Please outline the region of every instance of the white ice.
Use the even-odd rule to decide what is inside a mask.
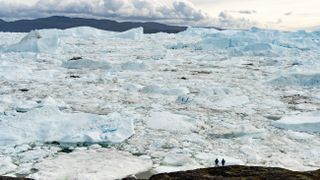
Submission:
[[[8,175],[32,175],[41,163],[45,164],[59,160],[61,167],[66,167],[83,156],[90,163],[86,166],[96,168],[95,164],[105,163],[100,161],[101,153],[96,158],[87,146],[92,143],[99,143],[105,146],[105,151],[112,149],[123,151],[139,156],[150,157],[152,162],[151,172],[172,171],[214,166],[214,160],[225,158],[228,164],[240,164],[284,167],[296,170],[310,170],[320,168],[320,149],[319,122],[320,96],[319,92],[320,48],[320,32],[287,32],[254,28],[247,30],[230,30],[220,31],[212,29],[192,28],[177,34],[158,33],[154,34],[143,34],[143,29],[139,28],[123,32],[109,32],[87,27],[80,27],[63,30],[38,30],[27,33],[0,33],[0,173]],[[37,173],[43,177],[59,173],[50,174],[50,169],[43,168]],[[71,155],[74,161],[61,151],[77,151],[81,149],[81,153]],[[72,172],[77,168],[83,169],[83,163],[75,163]],[[120,175],[137,174],[124,168],[126,172]],[[100,172],[98,179],[105,174]]]
[[[185,132],[190,132],[193,126],[191,122],[188,122],[188,117],[187,117],[180,115],[174,114],[170,112],[152,112],[150,115],[150,116],[147,121],[147,126],[150,128],[158,130]]]
[[[293,130],[297,131],[310,132],[315,132],[319,133],[320,131],[320,113],[318,112],[314,112],[312,113],[304,113],[296,115],[286,116],[284,117],[280,120],[273,123],[273,125],[280,128]]]
[[[0,174],[4,175],[5,174],[11,173],[15,171],[17,167],[12,161],[13,160],[9,157],[0,156]]]
[[[112,113],[105,116],[86,113],[67,113],[61,112],[57,106],[44,106],[32,109],[30,111],[12,116],[4,115],[0,115],[0,145],[17,144],[36,142],[54,142],[71,143],[86,142],[91,143],[95,142],[108,143],[118,143],[125,140],[134,134],[133,120],[127,117],[123,117],[118,113]]]
[[[124,152],[117,151],[98,148],[99,149],[83,150],[78,150],[70,154],[63,154],[56,157],[51,158],[45,161],[38,164],[34,167],[40,171],[30,177],[41,180],[51,179],[53,180],[70,179],[85,180],[89,179],[102,180],[106,180],[119,179],[124,178],[130,175],[137,174],[141,172],[147,171],[152,168],[152,163],[150,159],[141,157],[136,157],[128,153]]]

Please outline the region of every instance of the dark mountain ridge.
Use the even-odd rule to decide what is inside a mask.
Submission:
[[[87,26],[103,30],[122,32],[133,28],[142,27],[144,28],[144,33],[156,33],[160,32],[173,33],[177,33],[183,31],[187,29],[187,27],[181,26],[172,26],[159,23],[151,22],[119,22],[111,20],[103,19],[99,20],[97,19],[77,18],[73,18],[61,16],[51,16],[53,17],[42,18],[31,20],[19,20],[10,22],[4,21],[0,19],[0,31],[5,32],[29,32],[36,29],[49,29],[53,28],[60,29],[65,29],[82,26]]]

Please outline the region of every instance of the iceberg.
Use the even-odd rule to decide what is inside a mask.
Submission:
[[[26,52],[55,54],[56,53],[61,51],[59,50],[64,50],[64,45],[61,39],[70,37],[83,39],[98,38],[98,37],[107,39],[114,38],[119,38],[135,40],[140,40],[143,36],[143,28],[141,27],[129,30],[121,33],[117,32],[112,32],[100,30],[94,28],[88,27],[78,27],[76,28],[72,28],[64,30],[53,29],[35,30],[32,31],[22,38],[20,42],[1,48],[5,52]]]
[[[308,33],[304,31],[292,32],[282,32],[278,31],[268,30],[253,29],[244,31],[242,30],[229,30],[219,31],[190,28],[185,31],[178,34],[183,37],[192,36],[196,36],[199,40],[187,46],[194,47],[195,50],[204,50],[227,51],[228,54],[232,56],[242,56],[246,55],[251,56],[274,56],[276,57],[282,54],[293,53],[297,51],[308,51],[317,50],[319,46],[318,36],[313,32]],[[177,49],[182,49],[178,46],[170,46]]]
[[[214,166],[214,158],[225,158],[228,164],[242,164],[277,166],[283,166],[297,170],[319,168],[320,160],[319,113],[312,111],[319,111],[320,95],[319,54],[320,32],[288,32],[258,29],[217,31],[213,29],[191,28],[184,32],[176,34],[161,33],[144,35],[141,28],[131,30],[124,32],[110,32],[87,27],[79,27],[63,30],[51,29],[34,31],[29,33],[0,33],[0,174],[23,176],[34,174],[35,179],[75,178],[92,179],[112,179],[124,177],[111,174],[116,171],[127,170],[138,165],[127,165],[131,158],[120,162],[118,155],[111,152],[96,150],[91,153],[91,144],[102,144],[111,149],[123,150],[138,155],[150,156],[153,161],[153,170],[172,170],[189,168],[191,159],[204,166]],[[286,114],[301,114],[282,117]],[[50,168],[45,167],[51,163]]]
[[[53,33],[49,36],[46,36],[41,33],[43,31],[34,30],[27,34],[19,43],[11,45],[5,48],[5,52],[24,52],[45,53],[55,53],[58,49],[60,45],[60,41],[59,34],[57,33]],[[52,31],[55,32],[57,31]]]
[[[110,69],[111,67],[111,66],[108,62],[102,61],[95,61],[88,59],[84,59],[80,58],[82,59],[72,60],[68,60],[63,62],[62,67],[69,69],[92,69],[90,70],[99,69]]]
[[[121,65],[122,70],[138,71],[142,71],[146,69],[146,65],[142,62],[138,62],[131,61],[127,62]]]
[[[308,87],[316,86],[320,86],[320,74],[318,73],[312,73],[314,74],[309,73],[307,74],[295,74],[283,75],[279,77],[272,80],[271,79],[271,84],[277,85],[280,86],[310,86]]]
[[[313,133],[319,133],[320,131],[320,112],[314,112],[310,113],[304,113],[296,115],[288,116],[283,117],[281,120],[274,122],[273,121],[273,126],[284,129]]]
[[[174,114],[170,112],[152,112],[147,120],[147,126],[152,129],[161,130],[171,131],[180,132],[190,132],[193,126],[193,124],[192,123],[187,121],[188,119],[186,116]]]
[[[251,44],[246,46],[244,49],[244,51],[267,51],[272,49],[272,46],[270,44],[266,43],[254,43],[256,44]]]
[[[32,75],[33,72],[32,69],[29,68],[24,66],[16,65],[0,65],[0,78],[3,78],[10,81],[16,81],[30,79]]]
[[[148,94],[160,94],[170,96],[174,96],[185,95],[189,93],[189,89],[184,87],[168,88],[162,87],[155,85],[148,85],[150,86],[146,86],[141,89],[141,92]]]
[[[175,172],[178,171],[184,171],[201,168],[204,166],[199,165],[196,161],[187,155],[179,153],[173,152],[169,152],[164,158],[160,166],[155,168],[154,171],[157,173]]]
[[[35,142],[50,142],[73,143],[119,143],[125,140],[134,134],[134,127],[132,119],[124,117],[117,113],[112,113],[105,116],[86,113],[65,113],[60,111],[58,107],[54,106],[44,106],[42,107],[33,109],[25,113],[14,116],[6,115],[0,115],[0,146],[7,145]]]
[[[209,34],[214,34],[222,32],[218,30],[213,28],[200,28],[188,27],[187,30],[184,31],[179,33],[178,34],[182,36],[205,36]]]
[[[94,38],[104,36],[111,36],[116,33],[115,32],[111,32],[97,29],[95,28],[83,26],[84,27],[69,28],[71,29],[61,30],[55,30],[59,32],[60,36],[67,37],[83,38]],[[53,31],[51,30],[46,30],[49,31]]]
[[[13,172],[17,167],[13,162],[11,158],[9,157],[5,157],[0,155],[0,175],[1,175]]]
[[[142,27],[138,27],[140,28],[135,28],[118,34],[117,33],[116,37],[121,38],[134,40],[138,40],[142,39],[144,30],[143,29]]]
[[[109,149],[97,148],[99,149],[82,150],[78,150],[69,154],[60,154],[58,157],[44,160],[42,163],[37,164],[35,168],[39,170],[36,174],[31,175],[31,178],[38,179],[50,179],[54,180],[69,179],[87,179],[104,180],[121,179],[131,175],[140,173],[145,172],[152,168],[152,161],[149,159],[140,157],[136,157],[128,153]]]

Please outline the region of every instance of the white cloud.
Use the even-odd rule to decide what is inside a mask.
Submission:
[[[104,7],[111,11],[116,12],[120,9],[125,5],[124,1],[114,0],[107,0],[109,1],[104,1]]]
[[[260,27],[265,27],[288,30],[304,28],[311,26],[316,26],[320,24],[320,12],[318,8],[320,5],[320,0],[304,0],[303,2],[299,0],[199,0],[0,0],[0,18],[11,19],[16,19],[35,18],[56,15],[81,16],[103,18],[113,18],[117,20],[137,20],[154,21],[177,24],[190,25],[202,25],[227,26],[238,28],[245,27],[254,24]],[[228,16],[220,16],[221,10]],[[280,23],[279,19],[283,20]]]
[[[223,12],[220,12],[218,19],[215,20],[216,27],[217,26],[223,28],[241,29],[247,29],[253,27],[264,27],[264,25],[260,24],[257,22],[244,18],[236,18],[232,16],[226,11],[221,11]]]
[[[239,12],[237,13],[244,14],[255,14],[258,12],[254,10],[240,10],[236,12]]]
[[[105,17],[105,18],[116,17],[119,19],[153,20],[155,21],[159,20],[178,21],[186,21],[195,22],[205,20],[209,18],[209,16],[189,2],[184,0],[176,0],[172,1],[166,0],[160,2],[157,0],[88,0],[39,0],[28,4],[22,1],[9,1],[0,0],[0,17],[13,19],[14,18],[35,18],[53,15],[66,14],[90,16]]]
[[[263,24],[271,28],[287,30],[307,29],[311,26],[316,26],[320,24],[320,13],[319,9],[320,5],[320,0],[256,0],[189,0],[196,4],[200,8],[208,13],[213,17],[218,17],[221,11],[226,11],[234,17],[238,18],[242,18],[249,19],[252,21],[259,22],[259,24]],[[254,10],[258,13],[250,14],[236,13],[242,10]],[[291,14],[289,16],[287,12],[291,12]],[[279,19],[283,20],[279,23]]]
[[[220,13],[218,17],[214,18],[205,13],[189,1],[185,0],[102,0],[9,0],[0,0],[0,18],[10,19],[8,20],[17,19],[34,18],[45,17],[55,15],[80,16],[83,17],[93,17],[132,21],[130,20],[153,21],[173,24],[186,25],[209,26],[214,26],[224,28],[244,29],[254,26],[259,26],[257,22],[250,21],[248,18],[234,16],[235,13],[248,15],[256,13],[254,10],[236,11],[224,11]]]

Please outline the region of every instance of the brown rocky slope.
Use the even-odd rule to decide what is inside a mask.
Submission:
[[[320,170],[304,172],[292,171],[280,168],[265,167],[243,166],[227,166],[225,167],[220,167],[208,168],[186,171],[176,172],[170,173],[166,173],[154,175],[148,179],[152,180],[320,180]],[[0,180],[27,180],[22,178],[13,178],[0,176]],[[136,179],[131,177],[130,178],[126,178],[123,180],[132,180]]]
[[[235,166],[228,166],[224,167],[219,167],[202,169],[180,172],[167,173],[155,175],[150,178],[150,180],[320,180],[320,170],[307,172],[302,172],[292,171],[280,168],[264,167]]]

